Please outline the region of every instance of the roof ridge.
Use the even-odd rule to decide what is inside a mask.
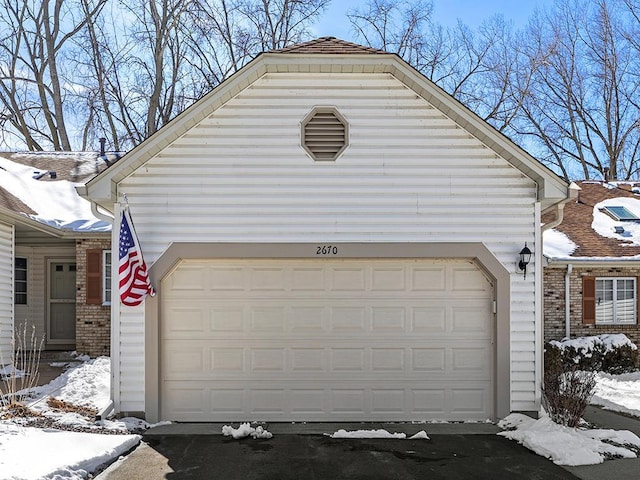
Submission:
[[[269,53],[293,53],[316,54],[360,54],[364,53],[373,54],[385,54],[390,53],[383,50],[350,42],[331,36],[326,36],[295,44],[278,49],[270,50]]]

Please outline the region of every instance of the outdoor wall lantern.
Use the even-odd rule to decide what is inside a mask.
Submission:
[[[527,246],[526,241],[524,248],[520,251],[519,256],[519,261],[518,266],[520,271],[524,272],[524,279],[526,279],[526,270],[531,258],[532,252]]]

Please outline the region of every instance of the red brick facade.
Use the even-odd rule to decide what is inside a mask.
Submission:
[[[91,304],[87,304],[87,250],[98,249],[111,250],[110,238],[104,239],[85,239],[76,241],[76,261],[77,275],[76,284],[77,288],[76,297],[76,351],[81,354],[87,354],[92,357],[110,355],[110,306]]]
[[[640,277],[640,267],[600,267],[596,268],[590,267],[578,267],[574,266],[570,278],[570,334],[571,338],[612,333],[624,333],[635,345],[640,345],[640,326],[636,325],[607,325],[583,324],[582,315],[582,276],[609,277]],[[565,336],[565,276],[567,271],[566,266],[558,267],[544,267],[544,341],[555,340],[562,340]]]

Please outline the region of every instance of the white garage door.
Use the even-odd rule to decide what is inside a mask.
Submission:
[[[241,421],[482,420],[493,417],[493,287],[480,270],[470,261],[436,260],[253,260],[182,261],[165,279],[162,286],[160,368],[160,405],[162,418],[179,421]]]

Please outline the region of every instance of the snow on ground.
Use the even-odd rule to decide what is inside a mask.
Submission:
[[[601,406],[606,409],[625,413],[640,417],[640,372],[636,372],[617,375],[612,375],[600,372],[596,378],[597,382],[594,396],[591,401],[592,404]]]
[[[248,423],[243,423],[237,428],[227,425],[222,426],[222,434],[225,436],[230,436],[235,439],[241,439],[250,436],[255,439],[268,439],[272,438],[272,434],[266,430],[261,426],[253,427]]]
[[[537,420],[522,414],[511,414],[498,423],[500,427],[508,430],[497,434],[514,440],[540,455],[548,458],[558,465],[574,466],[596,464],[602,463],[608,458],[637,458],[636,451],[640,450],[640,439],[633,432],[596,429],[585,429],[564,427],[555,423],[547,416],[543,415]]]
[[[63,479],[76,480],[83,479],[102,465],[115,459],[137,445],[141,439],[140,435],[128,433],[145,429],[148,425],[140,419],[105,420],[96,422],[93,415],[86,416],[76,412],[66,412],[48,405],[47,399],[52,396],[61,401],[98,410],[109,404],[110,363],[108,358],[101,357],[93,360],[86,359],[83,363],[69,369],[48,384],[34,390],[34,399],[28,406],[43,417],[36,418],[13,418],[0,421],[0,470],[3,479]],[[28,425],[38,421],[44,425],[39,428]]]
[[[76,412],[64,412],[48,405],[47,400],[50,396],[64,402],[98,410],[108,405],[109,397],[110,361],[105,356],[92,360],[85,358],[83,363],[70,368],[51,382],[35,390],[36,397],[29,406],[43,416],[38,420],[46,424],[38,428],[29,425],[34,419],[15,418],[8,420],[0,420],[0,470],[3,479],[35,479],[82,480],[102,465],[114,460],[137,445],[141,439],[140,435],[130,433],[142,431],[150,425],[136,418],[95,421],[92,415],[85,416]],[[570,428],[557,425],[544,415],[537,420],[518,414],[511,414],[498,424],[506,430],[501,435],[519,442],[528,448],[560,465],[577,465],[601,463],[608,458],[635,458],[640,449],[640,438],[630,432],[601,429]],[[616,375],[598,374],[596,392],[592,403],[611,409],[640,416],[640,371],[630,374]],[[406,438],[405,434],[391,433],[385,430],[364,430],[348,431],[341,429],[330,435],[335,438]],[[242,423],[238,428],[224,426],[223,434],[239,438],[246,436],[269,438],[271,433]],[[423,430],[410,439],[429,439],[427,432]]]
[[[0,422],[0,470],[4,479],[82,479],[102,465],[118,457],[138,444],[141,437],[137,435],[106,435],[24,427],[6,422]]]
[[[359,439],[405,439],[407,438],[405,433],[391,433],[384,429],[370,430],[361,430],[349,431],[342,429],[341,429],[330,435],[331,438],[342,439],[352,438]],[[420,431],[408,439],[430,439],[424,430]]]

